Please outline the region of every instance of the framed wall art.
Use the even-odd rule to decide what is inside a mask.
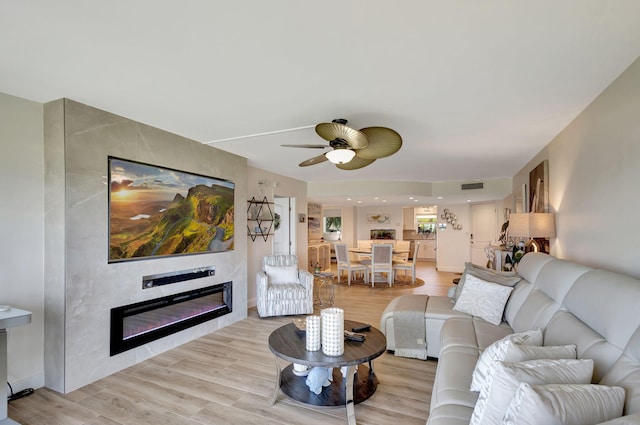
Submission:
[[[227,180],[109,156],[108,163],[109,198],[108,203],[109,225],[109,262],[116,262],[168,256],[220,252],[233,249],[234,233],[234,183]]]

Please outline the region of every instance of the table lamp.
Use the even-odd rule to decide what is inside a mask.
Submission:
[[[544,239],[551,238],[556,236],[555,227],[555,215],[551,213],[512,213],[509,218],[508,232],[510,237],[522,238],[526,240],[525,247],[525,251],[533,250],[534,251],[545,252],[545,243]]]

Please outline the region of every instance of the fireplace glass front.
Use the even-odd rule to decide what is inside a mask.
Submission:
[[[220,284],[128,305],[111,309],[111,337],[110,352],[111,356],[213,319],[232,312],[232,306],[231,295],[232,281]]]

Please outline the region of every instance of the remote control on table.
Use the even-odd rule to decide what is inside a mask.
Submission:
[[[345,339],[355,341],[361,342],[365,340],[366,336],[363,334],[351,332],[347,330],[344,331]]]
[[[359,327],[354,327],[353,326],[352,331],[357,333],[358,332],[369,331],[371,327],[371,325],[367,324]]]

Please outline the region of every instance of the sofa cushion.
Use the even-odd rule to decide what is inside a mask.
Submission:
[[[444,404],[433,409],[430,413],[427,423],[427,425],[468,425],[472,414],[472,408],[467,406],[463,406],[452,404]]]
[[[507,342],[513,342],[517,344],[542,345],[542,331],[538,329],[508,335],[488,346],[479,357],[478,361],[473,370],[472,378],[470,388],[471,391],[480,391],[490,373],[489,371],[493,366],[493,362],[503,360],[508,346]]]
[[[522,382],[510,404],[504,419],[505,423],[517,425],[578,425],[597,424],[601,422],[616,418],[622,415],[624,396],[624,388],[590,384],[586,385],[566,384],[532,385]]]
[[[478,351],[467,347],[454,347],[442,351],[436,371],[435,383],[432,392],[431,408],[444,404],[454,404],[466,406],[473,408],[477,401],[478,393],[469,391],[472,373],[478,358]]]
[[[614,386],[622,386],[625,390],[625,415],[636,414],[640,414],[640,328],[638,328],[631,338],[621,357],[615,363],[599,383],[605,385]]]
[[[638,279],[602,270],[593,270],[581,276],[571,288],[566,297],[565,306],[575,316],[596,332],[604,337],[608,342],[622,350],[640,324],[640,315],[637,310],[640,297],[640,285]]]
[[[482,319],[470,317],[466,318],[460,317],[454,317],[445,321],[442,327],[441,338],[441,351],[451,347],[469,347],[479,352],[485,349],[496,341],[508,335],[513,334],[513,330],[504,322],[499,326],[492,325]]]
[[[607,341],[604,337],[593,330],[571,313],[567,311],[559,311],[550,322],[544,332],[544,343],[551,345],[566,344],[568,343],[576,345],[578,358],[590,358],[594,360],[594,382],[598,382],[610,369],[622,353],[623,349],[619,348]]]
[[[491,424],[497,424],[501,422],[521,382],[538,385],[549,384],[590,384],[593,372],[593,361],[589,359],[558,359],[554,360],[546,359],[529,361],[508,363],[504,362],[494,362],[493,374],[483,385],[474,409],[470,425]]]
[[[453,308],[455,310],[479,317],[495,325],[499,325],[502,321],[505,305],[510,294],[514,288],[493,283],[483,280],[471,275],[468,275],[464,287]]]

